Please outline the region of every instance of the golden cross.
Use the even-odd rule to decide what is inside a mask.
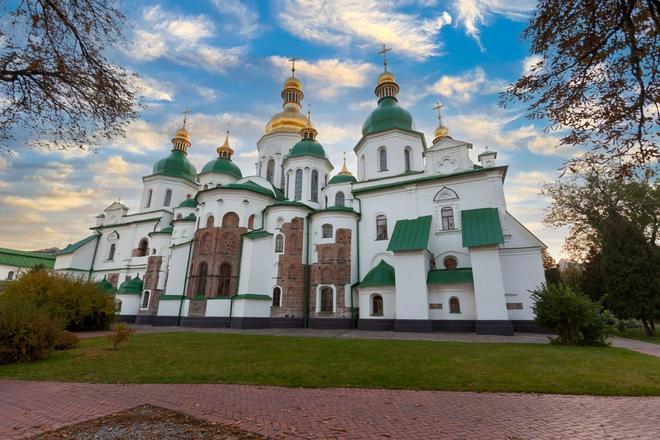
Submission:
[[[295,75],[295,61],[300,60],[294,54],[292,57],[288,59],[292,64],[291,70],[292,72],[292,77],[296,76]]]
[[[438,115],[439,124],[441,127],[442,123],[441,109],[445,106],[438,101],[437,101],[433,109],[437,111]]]
[[[378,54],[382,54],[383,56],[384,62],[383,60],[384,67],[384,71],[387,72],[387,52],[391,51],[392,49],[387,47],[384,43],[382,46],[382,48],[379,52],[378,50]]]
[[[186,107],[182,113],[184,116],[183,124],[183,128],[185,129],[187,121],[188,114],[190,114],[190,110],[189,107]]]

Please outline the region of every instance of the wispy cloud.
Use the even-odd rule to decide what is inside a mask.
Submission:
[[[454,0],[454,9],[456,12],[456,22],[464,27],[468,35],[475,39],[483,50],[483,48],[480,38],[480,26],[487,24],[492,15],[499,15],[514,20],[525,20],[534,9],[536,5],[536,0]]]
[[[505,81],[488,79],[485,72],[482,68],[476,68],[457,76],[449,75],[444,75],[437,80],[434,84],[429,87],[429,92],[454,100],[465,102],[470,101],[475,94],[490,94],[504,90],[507,84]]]
[[[239,36],[247,38],[254,38],[258,36],[260,32],[259,18],[259,14],[256,10],[240,0],[212,0],[219,14],[231,17],[231,22],[225,26],[225,31],[234,32]]]
[[[173,85],[169,82],[157,80],[157,79],[145,76],[136,77],[136,87],[145,99],[159,101],[173,101],[175,93]]]

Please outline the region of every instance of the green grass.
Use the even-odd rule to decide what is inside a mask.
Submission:
[[[352,387],[406,389],[485,391],[615,395],[660,395],[660,359],[616,348],[571,347],[533,344],[459,343],[423,341],[380,340],[350,340],[325,338],[185,333],[136,334],[117,352],[110,351],[106,338],[84,339],[78,349],[53,353],[48,359],[31,363],[0,366],[0,377],[20,379],[110,383],[228,383],[307,387]]]
[[[618,332],[617,335],[618,336],[638,340],[651,343],[660,344],[660,333],[656,332],[656,336],[647,336],[643,328],[634,328],[632,329],[627,329],[626,331]]]

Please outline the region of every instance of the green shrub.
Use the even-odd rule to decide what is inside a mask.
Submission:
[[[536,321],[540,326],[554,330],[558,336],[554,342],[565,345],[607,345],[608,338],[614,334],[616,327],[616,321],[611,313],[602,310],[600,305],[590,300],[586,295],[575,291],[569,286],[562,283],[545,285],[540,289],[532,292],[532,297],[535,301],[534,310],[536,317]]]
[[[19,362],[26,362],[45,358],[54,347],[62,332],[61,323],[51,318],[45,310],[38,309],[35,304],[26,298],[3,296],[0,300],[0,364]]]
[[[120,344],[126,341],[134,332],[134,330],[130,328],[124,323],[120,323],[115,326],[113,331],[107,337],[111,344],[114,351],[118,350]]]
[[[50,272],[41,268],[36,268],[24,274],[7,288],[4,295],[8,297],[20,297],[29,299],[37,308],[44,310],[54,319],[61,321],[64,327],[69,330],[104,330],[109,328],[115,317],[115,306],[113,297],[104,292],[97,284],[65,274]]]
[[[55,350],[66,350],[76,348],[80,342],[80,338],[74,333],[67,331],[62,331],[59,336],[54,347]]]

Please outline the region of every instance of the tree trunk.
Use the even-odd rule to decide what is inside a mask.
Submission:
[[[642,322],[644,326],[645,332],[647,336],[655,336],[655,324],[653,319],[651,319],[647,321],[646,319],[642,319]]]

